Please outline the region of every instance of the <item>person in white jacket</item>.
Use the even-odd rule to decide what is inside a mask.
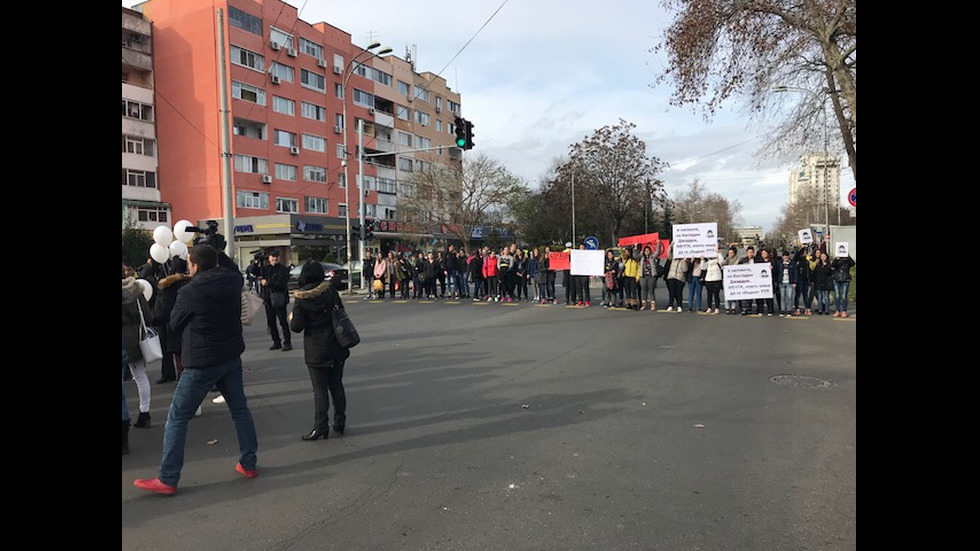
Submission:
[[[705,260],[702,264],[702,269],[704,284],[707,290],[707,309],[704,313],[711,314],[720,314],[720,309],[721,293],[723,281],[723,273],[722,266],[726,258],[719,252],[718,256]],[[712,304],[714,307],[712,311]]]

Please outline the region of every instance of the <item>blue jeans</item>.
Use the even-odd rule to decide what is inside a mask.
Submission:
[[[829,312],[830,304],[830,291],[821,289],[817,291],[818,295],[818,310],[825,312]]]
[[[790,283],[781,283],[779,288],[780,292],[780,299],[781,313],[791,313],[793,309],[793,292],[794,286]]]
[[[847,303],[847,297],[849,289],[849,285],[850,281],[834,281],[836,311],[842,312],[846,312],[848,304]]]
[[[169,410],[164,432],[162,461],[159,470],[159,480],[170,486],[178,486],[184,459],[184,453],[187,434],[187,425],[213,386],[217,386],[225,400],[235,425],[240,452],[239,462],[245,470],[256,469],[257,438],[255,427],[243,388],[242,363],[240,357],[214,366],[198,367],[185,366],[177,384]]]
[[[702,303],[702,290],[700,276],[692,276],[688,288],[688,293],[689,297],[688,300],[689,309],[692,309],[700,311]]]

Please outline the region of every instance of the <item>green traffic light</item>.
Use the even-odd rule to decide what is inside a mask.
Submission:
[[[456,142],[457,146],[461,148],[465,146],[466,144],[466,142],[465,138],[460,138],[456,140]]]

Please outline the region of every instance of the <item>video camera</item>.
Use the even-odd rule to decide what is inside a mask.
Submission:
[[[199,234],[194,240],[192,244],[196,245],[207,244],[219,251],[223,251],[226,245],[226,241],[223,235],[218,232],[218,223],[214,220],[208,220],[206,229],[202,229],[194,227],[188,227],[185,231],[193,232]]]

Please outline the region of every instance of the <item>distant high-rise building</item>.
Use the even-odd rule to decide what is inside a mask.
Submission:
[[[170,212],[169,205],[161,201],[160,181],[158,177],[158,168],[152,62],[152,41],[151,24],[139,12],[122,7],[122,228],[131,227],[151,229],[161,224],[170,224]]]
[[[830,212],[836,213],[840,203],[840,175],[841,165],[839,157],[831,156],[826,156],[822,153],[808,153],[801,158],[800,164],[791,171],[789,178],[789,202],[796,204],[807,204],[812,211],[812,221],[826,222],[825,217]]]

